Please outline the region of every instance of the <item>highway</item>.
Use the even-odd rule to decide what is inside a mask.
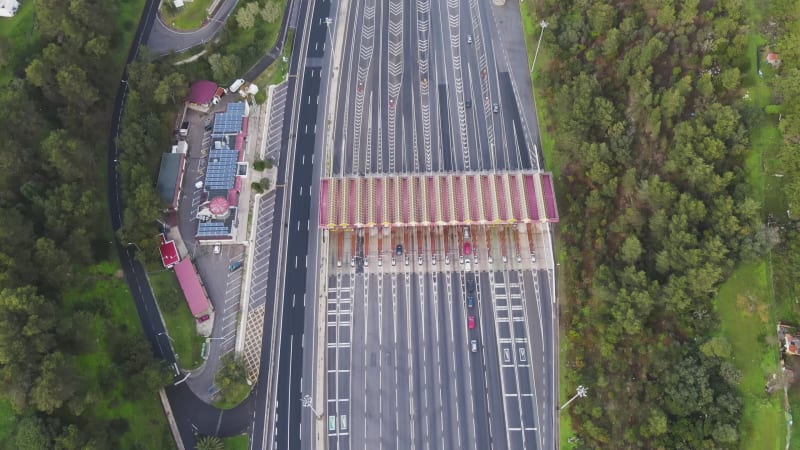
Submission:
[[[392,229],[391,233],[362,231],[332,234],[327,256],[326,326],[324,417],[330,449],[429,448],[547,449],[556,447],[555,350],[554,266],[548,226],[535,225],[526,232],[471,226],[474,261],[458,263],[467,236],[452,227]],[[474,0],[416,1],[343,0],[337,3],[329,29],[337,45],[322,46],[341,71],[322,88],[331,137],[317,136],[326,161],[326,176],[388,176],[406,173],[540,170],[539,136],[527,127],[521,110],[533,105],[517,103],[514,81],[501,49],[490,2]],[[520,258],[521,249],[530,247],[539,259]],[[474,295],[475,307],[468,307],[465,297]],[[468,328],[468,316],[475,316],[476,328]],[[470,352],[470,341],[477,340],[478,352]],[[475,293],[469,292],[468,280],[475,280]],[[402,245],[402,255],[392,255],[397,245]],[[304,379],[314,376],[306,366]]]

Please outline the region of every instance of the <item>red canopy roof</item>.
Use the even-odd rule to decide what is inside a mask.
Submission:
[[[196,104],[203,105],[210,103],[213,99],[217,88],[216,84],[210,81],[204,80],[199,80],[192,84],[187,100],[188,101]]]
[[[174,266],[174,269],[192,315],[196,317],[208,312],[210,307],[208,298],[197,273],[190,259],[182,261]]]

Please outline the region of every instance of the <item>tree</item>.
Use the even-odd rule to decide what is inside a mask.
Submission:
[[[99,99],[99,91],[88,79],[85,71],[81,68],[75,65],[70,65],[58,71],[56,78],[58,85],[59,92],[63,98],[72,104],[77,105],[82,111],[88,111]]]
[[[273,0],[267,0],[264,5],[260,13],[261,17],[264,21],[268,23],[272,23],[278,19],[281,13],[281,9],[277,1]]]
[[[173,105],[176,104],[176,97],[179,101],[184,99],[188,92],[188,84],[185,76],[179,72],[172,72],[161,80],[154,91],[153,96],[156,101],[160,104],[166,104],[170,99]]]
[[[75,181],[85,179],[92,175],[96,160],[93,149],[90,145],[72,136],[70,132],[65,129],[52,130],[42,143],[41,147],[45,157],[52,169],[65,181]]]
[[[43,420],[35,416],[27,416],[18,423],[15,431],[14,440],[14,447],[19,450],[41,450],[50,448],[52,439],[52,433]]]
[[[38,295],[32,286],[15,289],[3,289],[0,293],[0,381],[5,387],[2,393],[20,412],[27,407],[29,392],[38,375],[43,358],[56,347],[56,317],[54,305]]]
[[[41,366],[41,373],[32,388],[31,393],[32,402],[38,410],[48,413],[52,413],[75,395],[79,385],[79,381],[76,377],[75,368],[70,358],[60,352],[55,352],[45,356]]]
[[[224,450],[225,448],[224,442],[218,437],[214,436],[203,436],[198,439],[196,446],[196,450]]]
[[[239,70],[240,62],[239,58],[235,55],[227,55],[223,56],[217,53],[208,56],[208,62],[211,68],[214,79],[221,82],[233,79]]]
[[[620,257],[622,261],[629,265],[633,264],[638,260],[641,255],[642,251],[642,247],[640,242],[638,238],[634,235],[629,235],[624,241],[620,249]]]
[[[254,27],[256,17],[259,12],[259,6],[258,2],[249,2],[239,8],[236,14],[236,21],[240,28],[247,29]]]

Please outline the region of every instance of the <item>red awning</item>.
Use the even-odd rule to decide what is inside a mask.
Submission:
[[[174,266],[175,272],[191,312],[193,316],[198,317],[209,311],[210,307],[208,298],[197,273],[191,260],[187,259],[182,261]]]

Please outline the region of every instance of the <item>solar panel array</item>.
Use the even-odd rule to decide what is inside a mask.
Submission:
[[[208,222],[200,222],[198,225],[197,237],[217,237],[226,236],[230,235],[231,231],[231,224],[223,222],[210,221]]]
[[[244,102],[240,102],[236,103],[229,103],[225,112],[215,114],[212,135],[215,136],[219,136],[229,134],[236,134],[241,131],[245,107]]]
[[[238,160],[238,151],[234,150],[211,150],[209,156],[208,165],[206,170],[205,187],[207,191],[216,190],[225,190],[232,189],[234,186]]]

